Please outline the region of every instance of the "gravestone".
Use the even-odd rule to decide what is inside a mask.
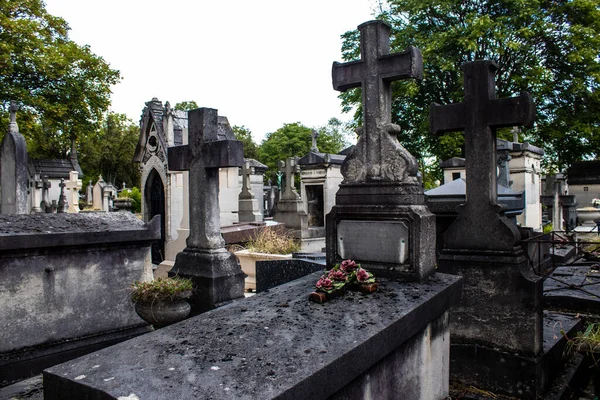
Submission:
[[[43,186],[43,182],[40,178],[39,174],[35,173],[33,179],[30,184],[31,184],[31,213],[40,213],[46,211],[41,208],[42,199],[39,197],[43,194],[41,190]]]
[[[0,214],[29,214],[27,202],[29,176],[28,169],[28,157],[25,139],[19,132],[16,116],[18,109],[17,103],[11,100],[10,107],[10,119],[8,131],[4,137],[0,146],[0,185],[1,189],[0,210]]]
[[[300,196],[297,192],[294,186],[294,179],[295,173],[299,172],[299,166],[297,165],[298,157],[291,157],[284,161],[279,161],[279,170],[285,172],[285,186],[277,203],[274,215],[274,220],[278,222],[283,223],[290,229],[297,231],[296,235],[301,236],[308,226],[308,216],[304,208],[303,202]]]
[[[104,204],[104,197],[103,193],[106,182],[103,180],[102,175],[99,175],[98,179],[93,189],[92,202],[92,206],[94,210],[108,211],[108,206]]]
[[[66,187],[70,192],[69,200],[68,201],[69,205],[68,212],[71,213],[79,213],[79,191],[82,187],[82,183],[81,179],[78,179],[78,171],[70,171],[70,180],[66,183]]]
[[[391,81],[403,79],[420,79],[422,75],[422,59],[420,51],[413,47],[401,53],[389,54],[389,40],[390,26],[382,21],[372,21],[359,25],[361,60],[342,64],[335,62],[332,68],[333,88],[342,91],[361,86],[364,126],[356,145],[342,163],[341,170],[344,179],[336,196],[336,204],[328,215],[326,223],[327,264],[331,266],[345,259],[353,259],[377,275],[399,276],[409,280],[423,281],[435,272],[435,217],[424,204],[423,188],[418,176],[418,165],[416,159],[398,142],[397,135],[399,127],[391,123]]]
[[[51,183],[47,175],[42,178],[42,183],[41,187],[42,193],[42,200],[40,204],[40,208],[42,209],[42,212],[49,213],[53,212],[52,211],[52,205],[49,199],[49,190],[51,187]]]
[[[60,196],[59,194],[57,213],[66,213],[68,208],[68,205],[65,193],[64,192],[66,185],[63,178],[62,177],[59,184],[60,190]]]
[[[476,61],[463,64],[465,102],[441,106],[433,103],[430,112],[430,130],[434,134],[465,130],[466,203],[458,208],[458,218],[448,229],[444,237],[445,245],[439,260],[438,271],[461,275],[466,279],[460,302],[451,313],[452,350],[451,375],[456,380],[488,390],[504,392],[526,398],[534,398],[542,392],[547,382],[544,368],[548,368],[549,363],[542,363],[543,340],[542,293],[543,279],[533,272],[519,244],[520,235],[516,226],[508,221],[497,202],[496,157],[496,128],[520,125],[532,126],[535,116],[535,108],[528,93],[523,93],[518,97],[496,99],[494,76],[498,66],[490,61]],[[503,363],[490,362],[502,358]]]
[[[86,204],[88,207],[92,207],[93,205],[93,186],[91,181],[90,181],[86,189]]]
[[[250,166],[249,161],[244,161],[242,168],[242,190],[239,196],[239,222],[251,222],[262,221],[262,214],[260,210],[258,201],[250,185],[251,176],[254,172],[254,168]]]
[[[234,255],[224,248],[224,242],[220,232],[219,203],[218,199],[219,187],[219,167],[240,167],[243,163],[243,155],[242,142],[235,140],[231,132],[219,131],[217,109],[201,108],[188,112],[189,140],[187,145],[170,147],[168,151],[169,169],[176,171],[189,171],[189,196],[191,200],[189,206],[189,235],[186,241],[187,247],[176,256],[175,263],[168,275],[192,278],[196,289],[191,301],[193,314],[212,309],[232,300],[243,297],[245,276],[238,264]]]

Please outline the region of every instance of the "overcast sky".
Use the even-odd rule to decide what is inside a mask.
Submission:
[[[275,131],[285,123],[300,122],[309,127],[323,126],[331,116],[349,121],[350,114],[341,114],[340,100],[331,85],[331,65],[333,61],[341,61],[341,34],[372,18],[375,0],[176,0],[168,1],[146,0],[46,0],[47,12],[64,18],[71,27],[70,38],[80,44],[90,45],[92,51],[121,72],[122,81],[113,88],[112,111],[125,114],[138,123],[145,103],[155,97],[172,105],[182,101],[195,100],[200,107],[217,108],[220,115],[227,116],[232,125],[244,125],[252,131],[256,141],[260,143],[266,133]]]

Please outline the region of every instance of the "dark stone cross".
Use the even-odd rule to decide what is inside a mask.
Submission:
[[[254,199],[255,196],[250,187],[250,176],[253,172],[254,167],[250,167],[249,161],[245,161],[242,166],[242,190],[239,196],[239,199]]]
[[[243,152],[242,143],[236,140],[226,120],[221,124],[216,109],[201,108],[188,112],[188,145],[172,147],[168,148],[168,166],[171,171],[189,171],[189,235],[186,242],[186,248],[176,256],[175,264],[169,275],[187,276],[194,281],[196,289],[192,302],[193,313],[209,310],[233,299],[243,297],[245,275],[240,268],[233,254],[226,250],[220,230],[220,210],[218,201],[219,185],[219,167],[239,167],[243,165]]]
[[[66,186],[65,181],[64,183],[64,178],[61,178],[59,185],[60,189],[60,193],[58,203],[58,207],[57,212],[60,213],[65,213],[67,210],[67,206],[66,197],[64,193],[64,189]]]
[[[320,135],[318,131],[313,129],[311,135],[312,145],[310,151],[315,152],[319,152],[318,146],[317,145],[317,139],[319,136]]]
[[[281,196],[281,200],[298,200],[300,197],[295,188],[294,174],[299,172],[299,166],[297,165],[298,157],[290,157],[285,161],[279,161],[279,167],[280,171],[285,170],[285,188]]]
[[[358,140],[354,153],[349,155],[343,171],[346,183],[376,181],[416,181],[418,167],[414,159],[398,142],[396,137],[400,127],[391,123],[391,81],[416,78],[421,79],[423,70],[421,52],[416,48],[411,46],[404,52],[389,54],[390,47],[389,42],[390,25],[380,20],[366,22],[358,26],[361,37],[361,60],[344,63],[333,62],[332,71],[333,86],[335,90],[343,91],[362,86],[362,98],[364,129]]]
[[[41,190],[42,188],[42,200],[40,204],[40,208],[42,209],[42,212],[49,213],[53,212],[52,211],[51,203],[49,199],[49,190],[51,187],[51,181],[50,181],[48,176],[44,175],[42,179]]]
[[[466,202],[459,210],[459,217],[446,233],[445,248],[461,249],[512,250],[520,236],[515,226],[499,213],[502,209],[497,203],[496,152],[496,128],[521,125],[532,126],[535,118],[535,107],[528,93],[523,93],[518,97],[496,99],[494,76],[497,66],[491,61],[476,61],[463,64],[465,102],[441,106],[433,103],[430,110],[430,131],[435,134],[465,130],[466,186]]]

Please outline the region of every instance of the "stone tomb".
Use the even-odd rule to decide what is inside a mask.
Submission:
[[[402,79],[417,79],[422,77],[422,58],[418,49],[411,47],[406,52],[389,54],[389,25],[382,21],[370,21],[359,26],[361,38],[361,60],[342,64],[334,63],[332,70],[334,89],[342,91],[356,87],[362,87],[362,102],[364,113],[364,126],[357,143],[342,164],[341,171],[344,178],[336,195],[336,204],[327,217],[327,264],[331,266],[345,259],[352,258],[377,275],[388,275],[401,276],[409,280],[425,281],[435,270],[435,217],[424,204],[423,189],[418,177],[418,165],[416,159],[397,141],[398,126],[391,123],[391,81]]]
[[[29,185],[28,157],[25,138],[20,134],[16,120],[16,115],[18,108],[16,102],[11,102],[10,107],[10,120],[8,132],[4,137],[0,146],[0,186],[1,190],[0,209],[0,214],[29,214],[27,190]]]
[[[290,229],[294,231],[299,238],[303,232],[307,232],[308,226],[308,216],[306,212],[301,198],[296,190],[294,180],[295,174],[300,171],[297,157],[291,157],[286,160],[279,162],[279,168],[280,172],[285,172],[285,187],[276,205],[274,216],[274,220],[278,222],[283,223]]]
[[[87,398],[140,398],[207,399],[211,398],[268,399],[442,399],[448,395],[449,334],[447,309],[458,294],[460,278],[438,274],[425,284],[382,282],[381,292],[365,297],[358,294],[353,299],[337,299],[322,305],[310,302],[307,298],[320,273],[316,273],[231,304],[87,356],[46,370],[44,374],[44,400]]]

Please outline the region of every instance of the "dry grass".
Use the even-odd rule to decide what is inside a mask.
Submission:
[[[256,252],[271,254],[287,254],[299,251],[301,247],[299,241],[286,231],[279,229],[273,229],[267,227],[260,229],[254,238],[246,244],[246,249]]]

